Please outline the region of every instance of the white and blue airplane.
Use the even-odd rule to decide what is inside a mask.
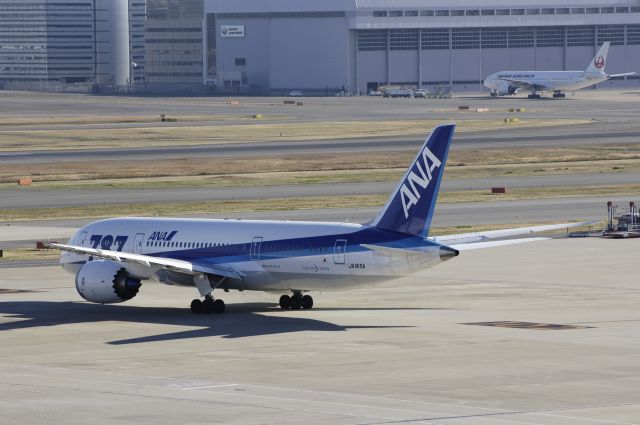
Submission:
[[[516,95],[520,89],[530,90],[529,99],[537,99],[541,97],[538,92],[553,91],[553,98],[565,98],[565,91],[573,91],[603,82],[613,78],[638,75],[636,72],[632,72],[617,74],[608,74],[604,71],[608,53],[610,42],[604,42],[584,71],[502,71],[491,74],[485,79],[484,84],[490,91],[491,96]]]
[[[116,218],[97,221],[80,228],[67,244],[52,243],[48,246],[62,250],[61,264],[64,269],[74,274],[77,291],[87,301],[106,304],[127,301],[136,296],[144,280],[154,279],[166,284],[195,287],[201,296],[190,303],[193,313],[225,312],[225,302],[212,296],[214,290],[267,291],[283,294],[278,301],[282,309],[312,308],[314,299],[306,292],[341,290],[388,281],[417,272],[453,258],[464,250],[536,241],[544,238],[503,239],[512,236],[585,225],[578,223],[530,227],[437,237],[428,237],[437,197],[455,125],[437,126],[429,136],[378,216],[367,224],[311,222],[154,218]]]

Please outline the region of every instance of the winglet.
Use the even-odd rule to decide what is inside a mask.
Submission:
[[[436,127],[426,139],[424,144],[390,197],[387,203],[375,220],[368,224],[377,228],[414,235],[426,236],[429,230],[448,153],[455,127],[455,123]]]

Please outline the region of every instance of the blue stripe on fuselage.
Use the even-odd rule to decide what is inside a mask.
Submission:
[[[260,260],[264,260],[324,255],[333,256],[336,240],[347,240],[346,253],[369,251],[360,244],[371,244],[401,248],[414,248],[434,246],[440,246],[440,244],[418,236],[411,236],[404,233],[399,233],[376,228],[366,228],[351,233],[262,241],[260,249]],[[159,257],[177,259],[200,264],[215,264],[247,261],[251,260],[250,252],[251,242],[239,244],[232,244],[224,246],[184,249],[152,252],[146,255]]]

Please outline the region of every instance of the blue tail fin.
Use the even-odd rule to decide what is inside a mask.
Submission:
[[[427,236],[431,222],[436,201],[455,126],[454,124],[437,126],[427,138],[416,158],[412,163],[379,215],[371,224],[377,228],[414,235]]]

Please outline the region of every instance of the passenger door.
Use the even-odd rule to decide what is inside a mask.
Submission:
[[[135,236],[133,244],[133,253],[135,253],[140,254],[142,251],[143,243],[145,235],[144,233],[137,233]]]
[[[81,246],[82,247],[87,247],[87,233],[86,231],[82,231],[78,239],[78,241],[76,241],[77,245]]]
[[[346,256],[346,246],[347,240],[343,239],[339,239],[335,241],[334,250],[334,264],[345,264]]]
[[[250,249],[250,260],[255,261],[259,261],[261,257],[260,256],[261,245],[263,238],[264,237],[254,237],[251,244]]]

